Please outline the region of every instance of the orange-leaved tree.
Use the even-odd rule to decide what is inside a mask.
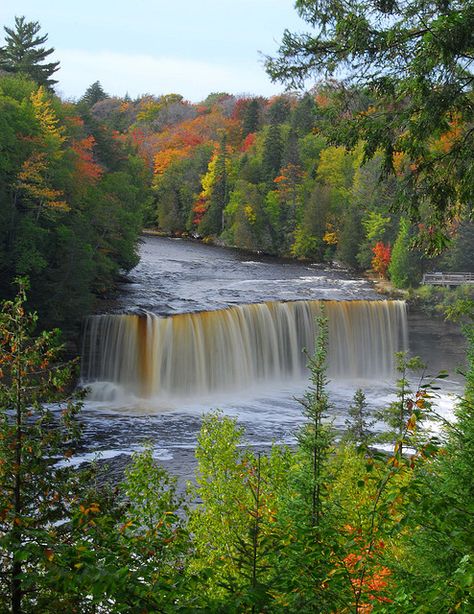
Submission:
[[[373,271],[383,278],[386,278],[391,258],[391,248],[390,244],[384,244],[381,240],[371,249],[374,255],[371,262],[371,267]]]

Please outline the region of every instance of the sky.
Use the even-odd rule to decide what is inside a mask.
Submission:
[[[13,26],[15,16],[24,15],[27,21],[39,21],[42,34],[48,33],[48,45],[56,50],[47,61],[60,60],[61,68],[53,77],[59,81],[55,90],[65,99],[78,99],[90,84],[98,80],[108,94],[122,96],[127,93],[133,98],[145,94],[159,95],[176,92],[192,102],[203,100],[211,91],[269,96],[284,91],[283,84],[272,84],[264,69],[262,54],[275,55],[285,27],[292,31],[306,31],[307,27],[297,14],[292,0],[4,0],[0,0],[0,47],[4,41],[3,26]]]

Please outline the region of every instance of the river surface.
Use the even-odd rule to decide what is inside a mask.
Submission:
[[[159,314],[170,314],[223,308],[244,303],[259,303],[278,300],[285,301],[307,299],[373,299],[380,298],[365,279],[357,279],[343,271],[313,264],[307,264],[251,254],[236,249],[222,248],[184,240],[145,236],[140,247],[141,260],[137,267],[131,271],[128,277],[129,282],[121,285],[119,298],[109,305],[109,309],[119,313],[147,311]]]
[[[376,300],[381,298],[367,280],[355,277],[342,269],[283,260],[183,240],[145,236],[140,247],[141,261],[120,286],[118,296],[103,308],[109,313],[151,313],[163,316],[197,311],[221,309],[231,306],[270,301],[323,300]],[[236,390],[182,397],[178,394],[161,403],[124,394],[112,395],[112,400],[96,401],[94,395],[86,400],[82,416],[84,427],[84,447],[75,462],[87,460],[98,454],[105,459],[128,455],[150,441],[154,445],[156,458],[171,463],[179,473],[181,459],[193,453],[203,413],[218,408],[228,415],[235,416],[244,429],[247,445],[265,447],[274,442],[294,443],[296,429],[303,421],[299,401],[308,383],[304,377],[288,381],[259,383]],[[464,361],[463,340],[456,328],[415,313],[408,313],[408,341],[410,353],[421,356],[428,364],[427,375],[446,368],[451,374],[436,402],[439,412],[446,417],[451,417],[454,399],[461,391],[461,379],[455,375],[455,368]],[[330,417],[336,430],[343,431],[348,406],[356,389],[363,387],[370,408],[375,412],[394,398],[394,376],[379,381],[339,378],[328,383],[331,402]]]

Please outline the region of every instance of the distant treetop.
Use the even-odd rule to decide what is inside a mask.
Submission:
[[[6,44],[0,48],[0,68],[7,72],[24,74],[38,83],[51,89],[58,82],[50,77],[59,69],[59,62],[44,63],[48,56],[54,52],[54,48],[47,49],[43,45],[47,41],[48,35],[39,36],[40,26],[39,22],[27,22],[24,16],[15,17],[15,28],[3,27],[6,33],[5,40]]]
[[[83,96],[81,97],[80,102],[85,104],[89,107],[94,106],[98,102],[109,98],[109,95],[104,91],[102,86],[99,81],[94,81],[86,90]]]

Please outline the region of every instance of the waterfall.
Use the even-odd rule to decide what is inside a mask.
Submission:
[[[82,379],[85,385],[95,382],[112,382],[138,397],[149,398],[161,395],[193,395],[225,390],[242,390],[256,382],[301,378],[305,372],[307,360],[303,348],[312,354],[316,329],[315,319],[320,313],[323,304],[329,327],[328,373],[331,378],[351,378],[384,379],[393,375],[395,352],[405,348],[407,343],[406,307],[404,301],[299,301],[241,305],[221,310],[181,314],[164,317],[151,314],[141,315],[102,315],[90,317],[85,324]]]

